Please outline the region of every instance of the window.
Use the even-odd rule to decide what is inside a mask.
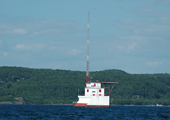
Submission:
[[[92,91],[92,93],[95,93],[95,91]]]

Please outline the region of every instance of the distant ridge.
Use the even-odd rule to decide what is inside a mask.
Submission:
[[[86,78],[86,73],[81,71],[62,70],[58,69],[57,70],[47,69],[39,69],[20,67],[16,67],[4,66],[0,68],[0,103],[19,103],[16,98],[22,97],[22,103],[25,104],[29,103],[30,104],[73,104],[77,99],[77,94],[78,88],[81,94],[84,90],[84,86]],[[157,104],[170,105],[170,74],[161,74],[163,73],[157,74],[130,74],[125,72],[121,70],[111,69],[100,71],[94,71],[90,72],[91,76],[91,80],[94,81],[98,80],[104,82],[119,82],[119,84],[115,86],[111,94],[111,98],[110,100],[111,104],[124,105],[124,104],[129,105],[148,105]]]
[[[107,69],[102,71],[103,72],[107,72],[119,74],[128,74],[126,72],[121,70],[115,69]]]

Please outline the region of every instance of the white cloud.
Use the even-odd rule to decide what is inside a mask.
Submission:
[[[116,26],[116,27],[122,31],[123,30],[127,31],[130,33],[128,34],[133,34],[133,36],[144,36],[142,37],[149,36],[154,36],[152,37],[158,36],[160,37],[169,36],[170,26],[169,18],[161,17],[159,17],[161,18],[156,20],[158,21],[152,22],[147,21],[143,20],[135,20],[129,19],[122,21],[122,23]]]
[[[22,28],[17,28],[16,26],[12,25],[1,25],[2,24],[4,23],[0,23],[0,29],[0,34],[5,35],[24,35],[28,33],[26,29]],[[18,27],[19,27],[19,26],[18,25]]]
[[[121,21],[121,23],[116,26],[119,30],[126,32],[126,36],[121,36],[117,38],[117,48],[122,51],[134,51],[133,53],[136,55],[140,55],[140,57],[153,56],[158,58],[160,56],[164,56],[168,57],[167,55],[169,50],[168,43],[169,45],[169,41],[170,21],[170,12],[164,11],[163,9],[159,8],[146,7],[142,7],[137,9],[136,8],[133,12],[133,13],[137,13],[139,17],[138,19],[126,19]],[[162,63],[160,62],[148,62],[145,64],[152,66],[157,65]]]
[[[160,61],[156,61],[152,62],[147,62],[144,64],[151,67],[155,67],[160,65],[164,62]]]
[[[1,22],[0,20],[0,34],[4,36],[7,35],[7,36],[14,35],[23,35],[32,36],[32,37],[41,35],[46,36],[53,35],[58,37],[59,36],[63,36],[63,34],[70,34],[82,31],[85,29],[81,27],[83,26],[77,24],[73,22],[65,21],[61,21],[54,19],[45,19],[43,20],[24,20],[25,22],[21,21],[23,22],[14,21],[13,23],[7,22]]]
[[[125,50],[125,46],[121,45],[119,45],[116,47],[120,50]]]
[[[28,50],[32,51],[36,51],[44,47],[44,45],[40,44],[24,45],[26,44],[19,44],[15,46],[14,49],[17,50],[25,50],[30,51]]]
[[[133,44],[128,45],[127,50],[129,51],[134,49],[137,44],[136,42],[131,43]]]
[[[137,8],[129,12],[140,14],[138,13],[143,14],[145,13],[146,14],[156,14],[160,13],[160,10],[156,8],[150,7],[141,7]]]
[[[122,44],[115,47],[118,48],[118,50],[126,52],[130,52],[130,51],[134,50],[137,45],[137,42],[133,42],[129,44],[126,43],[126,45],[124,44],[123,46]]]
[[[160,20],[164,22],[166,22],[170,21],[170,17],[161,17]]]
[[[135,34],[140,35],[149,35],[166,36],[164,35],[169,36],[169,32],[166,31],[170,31],[170,12],[166,10],[162,10],[161,8],[149,7],[140,7],[136,9],[135,9],[130,12],[135,13],[141,16],[142,16],[142,18],[141,20],[135,19],[129,19],[123,20],[121,24],[116,26],[118,27],[118,28],[122,30],[126,30]],[[151,0],[151,1],[159,4],[160,3],[170,3],[170,0]]]
[[[153,19],[154,18],[165,17],[166,18],[170,16],[170,12],[165,10],[159,9],[161,8],[149,7],[140,7],[138,8],[137,8],[133,10],[130,11],[130,12],[135,14],[140,15],[144,18],[141,19],[145,18],[149,18]]]
[[[51,50],[56,50],[58,48],[56,47],[52,46],[48,48]]]
[[[68,53],[72,55],[76,55],[80,53],[81,53],[81,51],[77,49],[73,49],[68,52]]]
[[[15,29],[11,31],[11,33],[18,34],[26,34],[27,33],[25,29],[19,28],[17,29]]]
[[[3,46],[4,42],[3,38],[1,41],[0,39],[0,48]]]
[[[0,51],[0,56],[3,57],[4,56],[5,57],[9,55],[10,54],[6,51]]]
[[[147,38],[146,38],[142,36],[132,35],[127,36],[129,35],[125,36],[120,36],[115,39],[117,39],[112,46],[117,49],[124,52],[130,52],[135,50],[138,49],[138,48],[142,42],[145,42]],[[108,53],[109,52],[113,49],[108,49]]]
[[[3,52],[3,56],[8,56],[10,54],[7,52]]]
[[[126,41],[143,41],[147,40],[147,38],[143,36],[135,35],[130,35],[126,36],[122,36],[118,37],[119,40]]]
[[[15,46],[15,49],[18,50],[25,50],[27,48],[25,44],[19,44]]]
[[[150,0],[150,4],[153,5],[157,5],[155,4],[161,5],[159,4],[165,5],[170,4],[170,0]]]

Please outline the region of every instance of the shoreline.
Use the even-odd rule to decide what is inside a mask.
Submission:
[[[66,105],[64,106],[70,105],[71,106],[75,104],[24,104],[26,103],[21,104],[17,104],[9,103],[10,104],[4,103],[0,103],[0,105],[51,105],[62,106]],[[160,106],[154,105],[115,105],[111,104],[110,106],[130,106],[128,107],[133,106],[142,106],[140,107],[144,106],[148,107],[146,106],[151,107],[170,107],[170,105],[164,105]]]

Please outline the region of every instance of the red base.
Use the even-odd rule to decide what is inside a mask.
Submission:
[[[87,103],[77,103],[73,106],[78,107],[110,107],[110,105],[87,105]]]
[[[87,106],[87,103],[77,103],[73,106]]]

